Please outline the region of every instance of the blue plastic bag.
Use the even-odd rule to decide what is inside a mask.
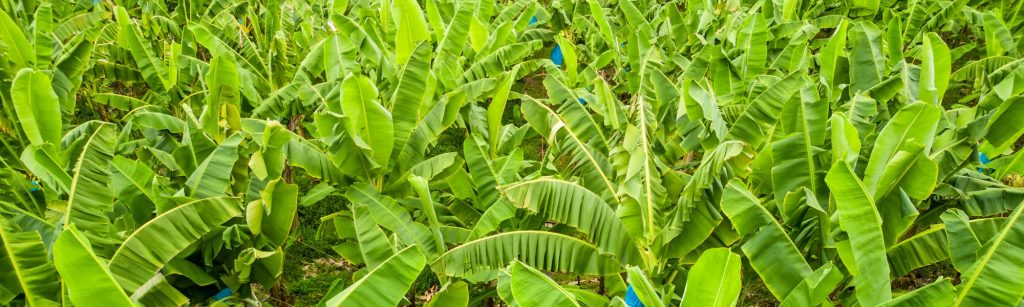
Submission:
[[[529,21],[528,25],[533,26],[531,25],[535,25],[538,21],[536,16],[532,16],[530,20]]]
[[[627,290],[624,301],[630,307],[644,307],[644,305],[636,294],[632,286],[628,284]]]
[[[214,301],[219,301],[229,297],[232,295],[232,289],[230,288],[224,288],[218,292],[214,297]]]
[[[990,159],[985,152],[979,152],[979,162],[983,165],[985,165],[989,163],[990,161]],[[978,172],[980,173],[984,173],[984,169],[982,168],[978,168]]]
[[[564,61],[563,55],[560,46],[556,44],[553,49],[550,56],[550,59],[556,66],[560,67],[563,65]]]

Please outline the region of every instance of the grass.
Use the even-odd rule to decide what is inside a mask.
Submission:
[[[746,270],[744,273],[743,287],[741,288],[739,300],[737,306],[775,306],[780,305],[778,301],[759,277],[751,270]]]

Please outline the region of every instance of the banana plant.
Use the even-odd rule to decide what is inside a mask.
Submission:
[[[1018,262],[1024,192],[1018,181],[1024,166],[1020,145],[1024,79],[1021,1],[722,1],[686,0],[490,1],[406,0],[384,1],[80,1],[0,1],[0,144],[0,305],[164,305],[252,303],[262,289],[279,287],[288,249],[297,239],[297,212],[334,194],[344,208],[321,218],[323,232],[337,237],[336,254],[357,269],[351,280],[337,280],[319,305],[416,305],[423,290],[429,306],[520,305],[596,306],[747,305],[742,289],[761,283],[781,306],[1015,305],[1024,291]],[[892,283],[918,269],[948,262],[957,274],[906,292]]]

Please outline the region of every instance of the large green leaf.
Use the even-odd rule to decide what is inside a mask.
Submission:
[[[618,44],[610,22],[608,17],[605,13],[600,1],[596,0],[587,0],[590,10],[590,15],[594,20],[598,27],[599,32],[607,45],[617,51],[620,45]]]
[[[426,264],[426,260],[421,252],[416,247],[407,247],[394,255],[375,268],[371,270],[364,276],[339,293],[324,298],[319,305],[328,306],[385,306],[398,305]]]
[[[488,156],[487,145],[480,136],[472,135],[463,142],[463,150],[469,172],[472,176],[475,192],[476,190],[476,202],[475,206],[480,209],[491,207],[497,202],[501,202],[497,186],[505,181],[501,174],[497,163]]]
[[[238,158],[238,148],[243,139],[242,134],[234,134],[226,139],[215,148],[188,178],[185,184],[190,190],[191,196],[199,198],[223,196],[230,185],[231,170]]]
[[[741,257],[724,248],[717,248],[704,251],[687,275],[685,291],[680,306],[735,306],[741,289]]]
[[[100,258],[94,253],[88,239],[72,224],[69,228],[65,229],[54,244],[54,261],[57,271],[61,273],[65,288],[72,303],[76,306],[135,306],[132,301],[121,288],[108,268],[105,260]]]
[[[984,137],[984,142],[979,150],[993,156],[1005,153],[1024,133],[1024,125],[1021,124],[1020,118],[1024,117],[1024,96],[1014,96],[1001,103],[992,115],[986,127],[987,132]]]
[[[1013,33],[1009,31],[1006,24],[999,15],[998,11],[989,11],[982,14],[986,53],[989,56],[1000,56],[1007,52],[1011,55],[1018,54],[1017,49],[1014,48],[1014,42]],[[1019,3],[1016,8],[1020,8]]]
[[[852,0],[848,2],[851,6],[851,16],[871,16],[875,15],[878,10],[880,6],[879,1],[865,0]]]
[[[21,29],[15,21],[14,22],[5,10],[0,18],[0,27],[7,29],[0,34],[0,41],[7,58],[15,64],[14,69],[30,67],[35,61],[34,49]]]
[[[18,71],[10,88],[13,105],[22,129],[31,144],[39,146],[45,143],[59,145],[63,129],[61,112],[57,97],[52,88],[50,78],[45,72],[34,70],[29,67]]]
[[[205,103],[200,119],[202,128],[211,136],[215,136],[219,139],[223,136],[220,127],[222,121],[226,121],[230,128],[240,125],[237,112],[240,107],[240,77],[236,61],[231,54],[221,54],[213,57],[210,63],[209,70],[206,76],[207,92]],[[228,115],[223,118],[222,114]]]
[[[614,199],[618,203],[616,196],[617,187],[612,181],[615,175],[607,156],[590,143],[595,142],[597,133],[596,125],[588,124],[587,117],[579,116],[580,113],[568,108],[559,112],[533,98],[525,97],[522,106],[523,113],[530,124],[538,133],[545,136],[548,141],[560,145],[556,150],[565,154],[571,162],[570,166],[571,173],[578,173],[583,178],[583,185],[600,195],[610,195],[605,199]]]
[[[286,241],[293,227],[293,222],[296,217],[298,190],[298,185],[287,183],[280,179],[268,182],[265,188],[260,194],[262,198],[258,200],[261,210],[258,211],[265,214],[261,219],[260,227],[263,231],[259,231],[268,238],[272,244],[280,246]],[[247,215],[253,213],[247,212]]]
[[[436,293],[434,295],[430,301],[424,306],[429,307],[442,307],[446,306],[459,307],[466,307],[469,303],[470,294],[467,283],[461,281],[457,281],[446,286]]]
[[[982,245],[979,239],[970,226],[967,215],[961,210],[957,209],[944,212],[941,216],[946,230],[947,245],[949,250],[950,261],[958,271],[965,272],[976,262],[978,253],[981,249]]]
[[[852,25],[848,33],[852,45],[850,54],[849,63],[850,85],[849,90],[851,94],[856,94],[860,92],[865,92],[881,82],[883,76],[885,59],[882,53],[881,39],[882,33],[873,23],[867,22],[857,22]]]
[[[33,145],[27,145],[20,157],[20,161],[24,164],[27,169],[40,179],[40,181],[60,191],[69,191],[72,184],[72,178],[66,171],[60,154],[56,145],[50,144],[45,144],[41,146]]]
[[[380,167],[387,167],[394,144],[394,126],[391,113],[382,106],[378,100],[378,91],[371,80],[365,76],[355,75],[349,75],[343,80],[341,88],[340,103],[336,104],[332,102],[328,104],[328,109],[344,115],[345,130],[353,139],[357,146]]]
[[[671,243],[663,248],[663,252],[680,256],[686,255],[695,249],[710,236],[723,219],[720,213],[715,208],[708,193],[716,193],[716,187],[723,183],[723,177],[738,167],[745,168],[743,160],[748,157],[745,144],[738,141],[726,141],[718,145],[710,152],[705,154],[699,165],[681,191],[678,204],[670,210],[674,213],[670,222],[662,233],[662,237],[667,240],[671,238]]]
[[[502,126],[501,122],[511,89],[515,83],[519,66],[503,76],[494,91],[490,105],[487,108],[487,121],[488,139],[491,145],[491,157],[496,156],[499,145],[500,138],[499,133]]]
[[[248,71],[249,81],[254,82],[253,87],[262,88],[268,82],[265,78],[264,72],[269,66],[265,64],[261,54],[251,42],[246,39],[231,35],[232,31],[227,30],[223,30],[204,21],[193,20],[188,24],[187,28],[197,43],[208,50],[213,55],[218,55],[232,53],[240,66],[240,68]],[[169,69],[176,69],[173,62],[169,61]],[[173,78],[178,74],[170,73],[168,77]],[[237,48],[232,48],[236,45],[240,46]],[[173,56],[168,60],[174,60]]]
[[[752,80],[756,76],[763,72],[768,58],[768,50],[767,46],[768,38],[768,27],[762,14],[753,14],[753,16],[746,18],[738,34],[737,48],[744,52],[742,66],[742,77],[747,80]]]
[[[596,247],[584,241],[565,235],[543,231],[514,231],[494,235],[468,242],[450,250],[435,260],[432,264],[435,272],[449,276],[465,276],[497,270],[504,267],[513,260],[518,260],[542,270],[592,275],[601,275],[620,272],[621,267],[614,257],[600,253]]]
[[[638,214],[642,232],[638,234],[640,245],[651,244],[662,231],[664,206],[666,199],[666,191],[661,179],[661,172],[658,168],[659,158],[653,151],[653,144],[656,140],[657,126],[654,113],[655,109],[651,100],[640,94],[634,101],[635,115],[631,124],[627,125],[622,138],[622,147],[628,154],[628,167],[624,173],[624,181],[622,185],[622,193],[628,196],[623,201],[622,211],[631,213],[620,215],[626,225],[638,225],[636,217]],[[667,237],[671,238],[674,233],[670,233]],[[631,226],[630,229],[638,229]]]
[[[933,105],[939,105],[949,83],[951,66],[950,51],[938,34],[932,32],[925,35],[923,51],[924,55],[920,76],[920,83],[919,87],[920,95],[920,100]]]
[[[397,26],[395,41],[396,45],[396,65],[403,65],[407,62],[418,42],[425,40],[429,40],[428,28],[422,11],[417,1],[413,0],[398,0],[393,3],[393,11]]]
[[[89,239],[94,247],[98,248],[112,243],[109,233],[111,223],[108,215],[114,210],[113,201],[114,197],[110,187],[111,177],[109,162],[113,159],[114,144],[115,134],[111,125],[102,124],[86,137],[81,153],[74,161],[74,176],[71,183],[68,202],[67,213],[64,223],[65,227],[71,224],[77,225]],[[101,250],[105,255],[109,255],[109,251]]]
[[[765,138],[775,126],[785,103],[807,83],[807,77],[801,73],[794,73],[771,85],[767,89],[752,100],[741,116],[728,131],[727,138],[746,142],[756,149],[760,147]]]
[[[91,59],[92,53],[95,46],[94,42],[99,31],[79,33],[67,46],[62,47],[66,49],[61,57],[56,59],[54,64],[56,69],[53,71],[52,86],[60,101],[62,109],[65,113],[74,114],[76,109],[77,92],[82,82],[84,73],[92,66]]]
[[[616,212],[597,195],[574,183],[550,178],[542,178],[534,180],[522,181],[500,187],[505,196],[517,207],[527,209],[550,220],[572,226],[584,233],[594,242],[598,249],[607,254],[616,256],[623,265],[628,264],[639,265],[642,260],[639,252],[628,232],[618,218]]]
[[[908,293],[903,294],[878,306],[922,306],[939,307],[948,306],[954,300],[956,293],[956,289],[948,278],[941,278],[926,286],[914,290]]]
[[[1024,272],[1020,268],[1018,258],[1024,251],[1024,219],[1020,218],[1024,210],[1024,203],[1020,203],[1007,218],[1005,225],[999,232],[986,243],[986,248],[978,255],[978,259],[973,266],[961,275],[963,283],[953,306],[981,306],[1014,305],[1019,303],[1024,293]]]
[[[393,232],[404,246],[414,245],[425,250],[424,254],[430,257],[434,257],[440,253],[435,244],[431,244],[432,237],[430,229],[424,224],[414,221],[410,213],[396,203],[394,199],[380,194],[371,186],[365,183],[358,183],[350,186],[345,195],[348,200],[356,204],[364,204],[369,208],[369,213],[377,224]]]
[[[130,235],[118,249],[110,261],[110,270],[124,289],[130,293],[136,292],[162,269],[171,260],[188,247],[229,219],[240,214],[241,209],[237,199],[224,197],[203,199],[181,205],[154,218]]]
[[[124,43],[125,48],[129,50],[138,68],[146,82],[151,88],[159,92],[165,92],[171,90],[176,82],[176,67],[173,67],[176,60],[172,57],[169,63],[171,67],[167,67],[153,49],[150,42],[143,37],[138,28],[134,25],[132,20],[124,6],[117,6],[115,14],[119,30],[119,37],[118,41]]]
[[[440,230],[441,224],[438,219],[438,216],[434,207],[434,201],[429,189],[427,180],[417,175],[411,175],[408,180],[419,198],[421,207],[430,224],[431,232],[437,247],[440,252],[445,252],[446,248],[443,237]]]
[[[354,227],[356,232],[356,237],[359,243],[359,249],[364,263],[372,270],[385,261],[394,254],[394,248],[384,233],[373,220],[365,206],[355,206],[352,210]]]
[[[655,289],[655,287],[651,281],[639,267],[629,266],[627,269],[628,279],[640,301],[646,306],[659,307],[664,307],[665,305]]]
[[[849,21],[843,20],[835,30],[825,46],[820,49],[817,55],[820,69],[819,78],[821,78],[824,84],[832,88],[830,97],[836,96],[838,82],[842,76],[843,72],[838,71],[841,67],[842,56],[846,55],[846,46]]]
[[[904,240],[890,247],[887,251],[893,271],[893,275],[902,276],[915,269],[950,258],[948,241],[962,241],[969,238],[956,238],[948,237],[944,224],[935,224],[930,228],[919,232],[913,236]],[[969,222],[972,232],[979,238],[993,238],[1002,228],[1006,218],[985,218],[970,220]],[[976,256],[979,250],[970,248],[969,244],[959,243],[963,245],[953,247],[961,250],[956,252],[965,252],[969,251]]]
[[[832,167],[826,177],[826,182],[831,191],[836,204],[840,227],[848,234],[852,251],[852,259],[843,259],[847,266],[852,268],[857,299],[862,305],[874,305],[882,303],[891,299],[891,290],[889,282],[890,270],[886,256],[882,228],[882,220],[871,197],[860,180],[846,162],[837,162]]]
[[[835,288],[845,277],[838,267],[830,263],[826,263],[809,275],[799,284],[782,300],[780,306],[811,306],[828,300],[829,295],[833,292]]]
[[[294,133],[289,133],[292,137],[288,143],[285,156],[288,157],[287,161],[289,165],[301,168],[307,172],[310,176],[321,179],[327,182],[338,183],[342,182],[344,179],[340,170],[325,151],[311,142],[302,138]]]
[[[61,286],[54,263],[50,261],[48,253],[40,234],[34,231],[19,231],[10,227],[7,220],[0,221],[0,238],[3,244],[3,252],[0,256],[0,261],[10,261],[2,267],[12,268],[13,276],[4,274],[6,278],[14,277],[19,289],[9,289],[9,291],[18,291],[24,294],[27,305],[34,306],[59,306],[61,301]]]
[[[409,61],[405,63],[398,77],[398,82],[391,100],[390,106],[394,122],[394,147],[400,149],[404,148],[415,128],[425,117],[432,107],[435,83],[428,73],[432,54],[429,43],[420,43],[412,53]]]
[[[556,282],[542,272],[519,261],[513,261],[509,269],[511,277],[510,282],[510,289],[516,303],[525,306],[579,306],[575,301],[575,297]]]
[[[780,140],[770,143],[773,162],[772,170],[772,183],[776,199],[784,199],[786,194],[804,187],[808,188],[813,192],[817,193],[821,185],[818,165],[816,155],[816,148],[824,145],[826,127],[827,103],[823,100],[809,101],[803,100],[796,102],[790,102],[795,113],[790,113],[797,122],[792,133]]]
[[[128,159],[122,156],[115,156],[111,162],[111,188],[119,202],[127,204],[135,218],[137,223],[143,223],[151,217],[154,210],[161,212],[166,210],[168,200],[158,194],[157,184],[153,179],[155,175],[154,171],[140,161]]]
[[[418,122],[413,129],[403,149],[399,154],[399,163],[414,163],[421,160],[429,145],[435,141],[450,126],[455,123],[458,117],[459,111],[469,98],[463,91],[458,91],[444,96],[441,101],[432,105],[426,104],[422,107],[429,107],[429,109]]]
[[[886,125],[879,134],[870,155],[865,172],[864,184],[869,192],[868,197],[875,196],[875,199],[881,199],[883,195],[876,195],[878,191],[894,190],[892,186],[880,186],[883,178],[900,151],[915,152],[911,148],[915,146],[922,146],[925,154],[929,153],[942,112],[939,107],[923,103],[915,103],[902,108]],[[914,164],[904,164],[902,170],[893,170],[899,173],[903,173]]]
[[[454,15],[452,16],[442,39],[438,44],[438,53],[456,56],[462,53],[464,47],[468,40],[469,31],[471,20],[480,1],[459,1],[457,5]]]
[[[761,278],[769,290],[779,299],[785,298],[808,277],[812,274],[812,270],[784,229],[754,195],[737,180],[732,180],[723,192],[720,204],[722,210],[728,217],[741,236],[749,236],[748,241],[741,246],[751,265]]]

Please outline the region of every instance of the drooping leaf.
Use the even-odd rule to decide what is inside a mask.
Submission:
[[[579,306],[575,301],[575,297],[556,282],[539,271],[519,261],[513,261],[509,269],[511,278],[510,281],[511,291],[516,303],[525,306]]]
[[[1004,153],[1008,148],[1012,146],[1017,139],[1024,135],[1024,127],[1019,120],[1024,114],[1024,96],[1015,96],[1001,103],[992,115],[986,128],[987,132],[984,137],[985,142],[981,146],[979,150],[992,156]]]
[[[768,87],[768,89],[753,99],[741,116],[728,131],[727,138],[747,142],[755,149],[759,147],[776,123],[784,104],[806,84],[806,77],[799,73],[794,73]]]
[[[898,296],[891,300],[878,306],[931,306],[935,307],[948,306],[954,300],[956,293],[956,289],[948,278],[941,278],[928,285]]]
[[[135,305],[121,288],[108,268],[106,262],[94,253],[87,238],[77,229],[76,225],[72,225],[65,229],[54,244],[54,261],[57,271],[61,273],[62,280],[72,303],[77,306],[131,306]]]
[[[849,65],[850,81],[850,93],[853,94],[866,91],[881,82],[883,76],[885,59],[882,53],[881,39],[882,33],[873,23],[867,22],[857,22],[851,26],[848,34],[852,45],[850,53]]]
[[[978,259],[961,277],[963,281],[953,306],[1012,305],[1019,302],[1024,291],[1024,275],[1016,261],[1016,256],[1022,253],[1021,246],[1024,246],[1024,221],[1021,217],[1024,206],[1018,205],[1007,219],[1005,225],[995,236],[988,240],[982,252],[978,254]]]
[[[392,256],[351,285],[339,293],[324,298],[319,305],[326,306],[359,306],[398,305],[426,264],[426,260],[421,252],[416,247],[407,247]]]
[[[410,58],[401,71],[397,87],[390,103],[394,122],[394,146],[399,149],[404,148],[415,128],[426,116],[428,109],[424,107],[432,101],[434,84],[428,73],[432,54],[429,44],[421,42],[412,53]]]
[[[942,113],[938,107],[922,103],[914,103],[903,108],[894,116],[882,130],[876,140],[865,170],[864,184],[868,191],[878,199],[885,195],[876,195],[879,188],[888,190],[892,187],[879,187],[880,182],[894,159],[900,151],[914,152],[910,148],[914,146],[914,142],[922,146],[925,154],[929,153],[932,144],[939,119]],[[912,165],[904,165],[906,169]],[[906,173],[905,169],[901,173]]]
[[[873,305],[882,303],[891,299],[891,290],[889,282],[890,270],[886,256],[882,228],[882,220],[875,206],[874,202],[861,181],[845,162],[836,162],[826,176],[826,182],[831,191],[836,204],[840,227],[849,235],[853,259],[843,259],[853,261],[846,264],[856,268],[853,282],[856,288],[857,301],[864,305]]]
[[[235,134],[225,139],[221,144],[219,144],[213,152],[209,154],[188,178],[185,184],[190,190],[191,195],[198,198],[222,196],[227,190],[230,184],[231,175],[231,169],[238,158],[238,147],[244,138],[239,134]]]
[[[0,236],[4,250],[0,261],[10,262],[2,267],[12,268],[13,275],[5,275],[5,279],[13,277],[18,289],[11,289],[7,291],[17,291],[24,294],[25,301],[28,305],[37,306],[59,306],[61,301],[61,285],[54,264],[48,257],[48,252],[39,234],[34,231],[19,231],[10,227],[6,221],[0,221]]]
[[[139,70],[147,84],[153,89],[159,92],[164,92],[170,90],[176,82],[176,73],[169,73],[169,71],[174,71],[175,67],[168,68],[153,50],[150,42],[145,40],[125,8],[122,6],[118,6],[115,11],[115,15],[119,30],[119,37],[118,41],[124,43],[138,66]]]
[[[111,125],[103,124],[86,137],[81,153],[74,161],[73,179],[70,186],[67,212],[64,223],[65,227],[73,223],[84,231],[84,235],[89,238],[94,247],[99,248],[111,243],[109,236],[111,222],[108,216],[113,210],[113,194],[110,187],[111,177],[109,162],[113,159],[114,143],[115,136]]]
[[[261,193],[261,204],[266,215],[262,218],[261,229],[261,233],[266,236],[275,245],[282,245],[287,239],[293,227],[293,222],[296,217],[298,190],[298,185],[287,183],[279,179],[267,183],[266,187]]]
[[[632,239],[613,209],[595,194],[576,184],[551,178],[541,178],[536,180],[523,181],[501,187],[502,191],[511,202],[517,207],[527,209],[548,219],[574,227],[588,236],[602,252],[616,256],[621,263],[639,265],[641,260],[639,252]]]
[[[363,261],[370,270],[374,269],[394,254],[394,250],[384,233],[373,220],[365,206],[357,206],[352,209],[356,236],[359,243],[359,248]]]
[[[0,41],[2,41],[6,56],[16,65],[13,69],[26,68],[31,66],[35,61],[34,47],[30,44],[25,34],[14,20],[5,12],[0,18],[0,26],[8,31],[0,32]]]
[[[723,193],[720,205],[722,209],[742,236],[749,236],[747,242],[743,244],[742,249],[750,264],[761,277],[768,289],[779,299],[785,298],[808,277],[812,275],[812,270],[795,245],[787,235],[785,230],[763,206],[757,198],[738,181],[732,180],[728,185]]]
[[[206,198],[181,205],[154,218],[131,234],[117,250],[109,263],[110,270],[126,292],[133,293],[145,284],[172,259],[203,236],[229,219],[240,214],[241,209],[237,199],[227,198]]]
[[[499,269],[504,267],[513,260],[518,260],[541,270],[582,274],[605,274],[618,272],[622,269],[613,257],[598,252],[596,247],[584,241],[564,235],[542,231],[514,231],[493,235],[465,243],[450,250],[431,264],[437,273],[449,276],[465,276]]]

